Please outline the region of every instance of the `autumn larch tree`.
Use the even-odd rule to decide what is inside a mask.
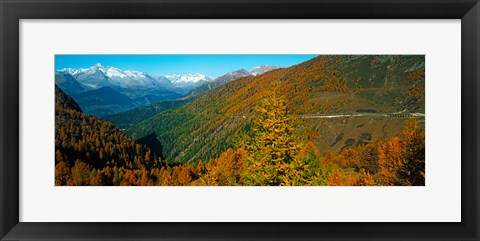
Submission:
[[[284,180],[299,149],[298,145],[294,142],[293,129],[290,119],[287,114],[286,99],[278,94],[278,90],[274,85],[274,90],[269,92],[267,98],[264,99],[261,106],[257,108],[259,115],[254,121],[254,128],[253,126],[254,135],[249,147],[248,167],[249,173],[245,176],[246,182],[255,185],[272,185],[276,186],[285,184]]]

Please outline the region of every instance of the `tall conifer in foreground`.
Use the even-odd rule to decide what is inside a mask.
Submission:
[[[285,176],[293,162],[298,152],[299,148],[294,140],[292,123],[287,114],[286,99],[278,94],[278,90],[274,85],[274,90],[270,92],[257,109],[259,116],[255,119],[253,128],[254,134],[249,147],[248,167],[249,173],[246,177],[246,181],[253,185],[284,185]]]

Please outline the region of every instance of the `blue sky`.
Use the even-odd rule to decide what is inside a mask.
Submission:
[[[260,65],[272,65],[284,67],[288,67],[308,60],[318,55],[55,55],[55,69],[70,68],[87,68],[96,64],[100,63],[105,66],[112,66],[124,70],[133,70],[145,72],[153,76],[164,75],[194,73],[199,73],[206,74],[217,77],[233,70],[237,70],[243,68],[248,70]]]

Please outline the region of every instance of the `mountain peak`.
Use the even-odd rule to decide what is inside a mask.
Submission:
[[[264,68],[268,68],[272,67],[273,68],[278,68],[276,66],[272,65],[261,65],[259,66],[253,67],[252,70],[255,69]]]
[[[181,84],[179,85],[188,84],[195,84],[199,83],[200,84],[202,83],[213,79],[214,78],[210,76],[205,74],[196,73],[194,74],[182,74],[166,75],[165,77],[169,79],[173,84]]]
[[[256,67],[255,67],[250,70],[250,74],[254,76],[260,75],[266,72],[279,68],[280,67],[278,67],[271,65],[261,65]]]
[[[152,77],[146,73],[138,71],[125,70],[125,71],[115,67],[109,66],[106,67],[100,63],[96,63],[96,64],[88,68],[75,69],[71,68],[65,68],[57,71],[60,72],[67,73],[77,80],[81,85],[86,86],[86,89],[97,89],[101,87],[107,86],[119,88],[157,88],[162,83],[159,83]]]

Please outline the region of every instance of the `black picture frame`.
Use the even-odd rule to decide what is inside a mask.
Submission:
[[[479,168],[478,143],[479,110],[480,6],[477,0],[305,0],[298,1],[292,0],[196,0],[121,0],[117,1],[101,0],[0,0],[1,28],[0,63],[0,106],[0,216],[0,240],[479,240]],[[462,222],[456,223],[29,223],[19,222],[19,19],[172,19],[356,19],[461,19],[461,81],[462,121],[461,134],[462,148],[461,187]]]

